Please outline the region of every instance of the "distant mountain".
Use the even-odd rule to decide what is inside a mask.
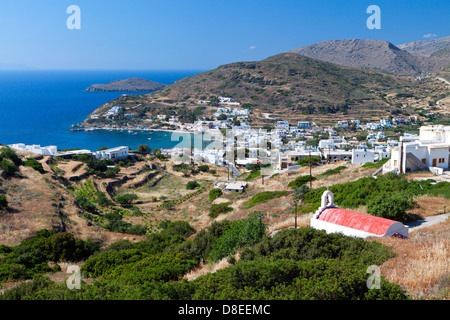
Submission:
[[[379,40],[370,40],[351,39],[347,40],[334,40],[322,42],[291,50],[289,52],[300,54],[309,57],[341,65],[356,68],[369,69],[401,75],[408,75],[420,73],[422,69],[421,59],[414,55],[400,49],[391,43]]]
[[[88,87],[85,91],[126,91],[134,92],[143,91],[155,91],[164,88],[166,85],[140,78],[130,78],[123,80],[117,80],[103,84],[95,84]]]
[[[400,75],[416,75],[422,73],[427,73],[435,71],[442,67],[450,65],[450,56],[446,51],[442,52],[438,50],[446,50],[447,41],[438,41],[430,40],[396,46],[389,42],[380,40],[371,40],[350,39],[346,40],[334,40],[322,42],[288,51],[309,57],[345,66],[356,68],[370,69]],[[433,53],[441,52],[440,56],[433,56]]]
[[[444,49],[450,49],[450,36],[438,39],[415,41],[396,46],[403,50],[411,53],[429,57],[435,53]]]

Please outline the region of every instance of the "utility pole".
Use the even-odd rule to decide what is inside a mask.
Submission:
[[[400,174],[402,174],[403,168],[403,141],[401,142],[400,151]]]
[[[311,166],[312,168],[311,159],[311,152],[309,149],[309,159],[310,175],[310,188],[312,188],[312,171]]]
[[[297,209],[298,201],[300,200],[294,200],[295,208],[295,229],[297,229]]]

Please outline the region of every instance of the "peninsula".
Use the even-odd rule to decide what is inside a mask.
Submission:
[[[116,80],[109,82],[105,84],[94,84],[88,87],[86,91],[98,92],[113,91],[124,91],[135,92],[142,91],[140,92],[149,91],[155,91],[164,88],[166,85],[152,81],[140,78],[131,78],[127,79],[121,80]]]

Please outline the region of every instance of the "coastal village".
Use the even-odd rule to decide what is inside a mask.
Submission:
[[[450,167],[450,126],[425,124],[419,127],[415,122],[416,118],[393,117],[363,124],[357,119],[338,121],[335,126],[321,127],[312,122],[302,121],[294,123],[284,120],[274,121],[274,125],[268,128],[252,128],[247,122],[251,110],[240,108],[240,104],[229,97],[220,97],[212,120],[201,119],[192,123],[181,123],[176,116],[160,115],[155,116],[162,129],[155,129],[148,126],[129,126],[118,128],[112,125],[101,128],[87,128],[83,130],[125,130],[132,134],[138,131],[154,131],[165,130],[177,133],[194,134],[194,138],[173,148],[159,150],[163,154],[186,161],[233,167],[235,176],[242,174],[236,167],[244,170],[248,165],[262,163],[266,164],[270,162],[274,174],[299,167],[298,162],[312,157],[319,158],[322,165],[342,161],[354,165],[362,165],[381,161],[386,162],[379,170],[384,174],[391,171],[399,173],[428,169],[446,179],[450,178],[447,171]],[[115,160],[129,156],[129,149],[126,145],[99,151],[84,150],[58,151],[57,146],[26,145],[19,143],[10,145],[12,149],[28,151],[41,155],[66,157],[71,155],[90,154],[99,159],[110,159]],[[115,105],[102,115],[90,115],[91,119],[107,118],[113,121],[115,116],[120,112],[121,107]],[[401,135],[388,135],[386,131],[394,132],[400,125],[420,133],[405,132]],[[245,152],[236,152],[237,157],[227,157],[227,150],[236,150]],[[124,117],[134,118],[134,113],[123,113]],[[211,101],[198,101],[199,105],[209,104]],[[170,125],[174,130],[164,129],[165,125]]]

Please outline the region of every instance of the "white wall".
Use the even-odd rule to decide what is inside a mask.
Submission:
[[[361,165],[370,162],[374,162],[374,151],[372,150],[356,149],[352,149],[352,164],[357,165]]]

